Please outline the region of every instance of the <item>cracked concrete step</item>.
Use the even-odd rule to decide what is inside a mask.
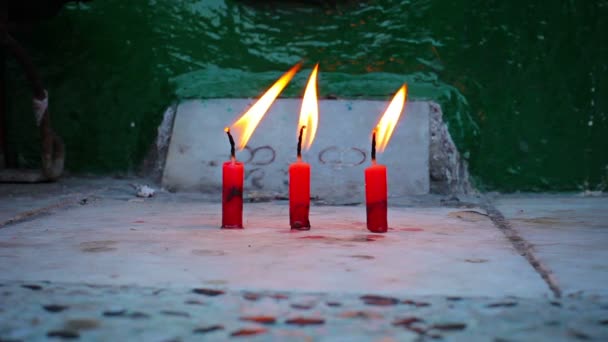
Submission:
[[[584,197],[580,195],[544,195],[520,195],[500,196],[495,202],[496,206],[510,222],[523,238],[532,244],[534,254],[551,272],[561,290],[566,294],[581,292],[589,294],[608,294],[608,197]]]

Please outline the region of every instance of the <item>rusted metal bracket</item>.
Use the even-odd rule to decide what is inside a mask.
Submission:
[[[36,104],[45,103],[44,108],[37,107],[42,116],[37,117],[37,123],[39,127],[41,136],[41,170],[0,169],[0,182],[33,182],[56,181],[62,174],[64,169],[65,153],[65,148],[62,139],[52,130],[50,114],[48,107],[48,94],[36,69],[30,57],[22,46],[4,29],[0,26],[0,43],[4,48],[7,53],[13,56],[22,68],[24,72],[32,90],[34,103]],[[6,136],[5,132],[0,132],[0,137]],[[0,125],[1,130],[4,126]],[[3,160],[0,165],[4,164]]]

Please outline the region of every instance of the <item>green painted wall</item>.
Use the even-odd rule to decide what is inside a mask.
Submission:
[[[410,85],[411,97],[437,100],[442,104],[451,132],[464,156],[468,158],[476,183],[486,190],[516,191],[604,189],[608,183],[608,35],[608,1],[555,1],[550,5],[543,1],[399,0],[373,0],[326,5],[286,5],[283,1],[191,0],[97,0],[85,5],[71,5],[53,20],[17,37],[31,50],[48,84],[54,125],[67,142],[68,154],[67,167],[74,172],[115,172],[135,169],[152,143],[164,108],[175,99],[197,97],[238,97],[259,95],[275,78],[300,59],[306,58],[306,68],[286,90],[285,96],[300,96],[309,70],[316,61],[321,62],[320,92],[324,95],[386,99],[406,80]],[[8,65],[10,145],[14,156],[22,166],[36,166],[38,155],[27,88],[14,63]]]

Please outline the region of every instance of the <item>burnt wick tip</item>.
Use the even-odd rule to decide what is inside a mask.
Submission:
[[[376,130],[374,130],[372,136],[371,153],[371,157],[372,161],[375,161],[376,159]]]
[[[228,137],[231,148],[230,154],[232,159],[235,159],[235,143],[233,137],[230,132],[230,129],[227,127],[224,129]]]
[[[301,158],[301,149],[302,141],[304,130],[307,127],[305,126],[301,126],[298,140],[297,147],[297,157],[300,158]]]

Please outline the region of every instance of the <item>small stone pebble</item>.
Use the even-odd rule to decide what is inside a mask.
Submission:
[[[169,316],[173,316],[180,317],[189,318],[190,316],[191,315],[187,312],[179,311],[167,310],[163,310],[162,309],[161,314]]]
[[[191,291],[197,294],[208,296],[217,296],[222,295],[226,292],[220,290],[212,289],[198,288],[196,288]]]
[[[150,318],[150,315],[147,314],[142,312],[137,312],[137,311],[129,314],[128,317],[134,319],[145,319]]]
[[[286,324],[303,326],[310,325],[321,325],[325,323],[325,320],[321,318],[313,318],[298,317],[291,319],[287,319]]]
[[[126,310],[122,309],[114,309],[112,310],[108,310],[103,312],[103,316],[108,317],[112,317],[121,316],[125,314],[126,312]]]
[[[291,304],[290,307],[295,309],[302,310],[308,310],[312,308],[314,306],[310,304],[306,304],[294,303],[295,304]]]
[[[340,317],[345,318],[350,318],[369,319],[382,319],[383,315],[380,314],[375,312],[369,311],[347,311],[340,314]]]
[[[330,307],[340,307],[343,305],[339,302],[327,302],[326,305]]]
[[[440,323],[438,324],[433,324],[432,328],[444,331],[452,331],[463,330],[467,327],[465,323]]]
[[[67,309],[68,307],[63,305],[51,304],[49,305],[43,305],[43,308],[47,311],[52,313],[56,313],[61,312]]]
[[[480,263],[484,263],[488,262],[488,259],[465,259],[465,262],[477,264]]]
[[[426,302],[422,302],[410,300],[405,300],[401,302],[403,303],[401,304],[411,305],[417,307],[427,307],[431,305],[430,303]]]
[[[21,285],[21,287],[26,288],[31,290],[36,291],[42,290],[42,287],[40,285],[32,284],[23,284],[25,285]]]
[[[200,327],[193,330],[193,333],[198,334],[204,334],[217,331],[223,330],[225,328],[221,325],[209,325],[211,326]]]
[[[395,305],[399,303],[399,301],[397,298],[381,296],[377,295],[365,295],[360,297],[360,299],[364,301],[364,303],[368,305],[385,306]]]
[[[154,189],[146,185],[136,184],[131,185],[135,188],[136,192],[136,196],[142,198],[146,198],[153,197],[156,193]]]
[[[517,302],[508,301],[506,302],[501,302],[491,303],[487,305],[485,306],[489,308],[510,307],[513,307],[517,305]]]
[[[47,333],[47,337],[53,338],[70,339],[78,339],[80,336],[78,332],[67,330],[53,330],[55,331],[50,331]]]
[[[375,257],[367,255],[350,255],[351,258],[361,259],[370,260],[375,258]]]
[[[100,322],[94,319],[86,318],[81,318],[79,319],[71,319],[66,322],[65,327],[66,329],[71,331],[73,330],[78,331],[85,330],[89,330],[98,328],[100,326]]]

